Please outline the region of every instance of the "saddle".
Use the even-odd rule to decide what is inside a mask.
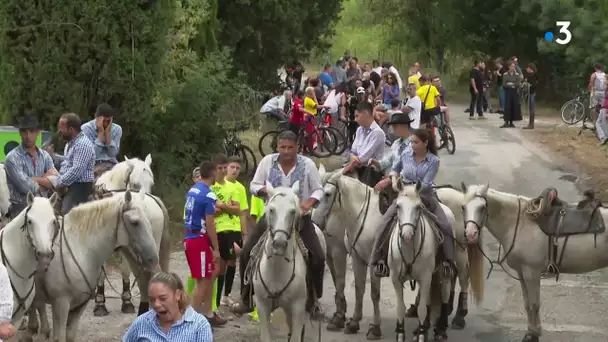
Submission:
[[[379,210],[382,215],[384,215],[385,214],[387,210],[394,201],[398,195],[398,193],[394,191],[393,187],[388,187],[379,193]]]
[[[602,203],[597,199],[592,191],[586,191],[582,200],[576,204],[569,203],[559,198],[556,190],[552,188],[548,188],[543,191],[540,196],[532,200],[528,205],[526,212],[539,226],[542,231],[547,235],[551,237],[559,237],[583,234],[597,234],[605,232],[606,229],[603,218],[598,209],[603,207]]]

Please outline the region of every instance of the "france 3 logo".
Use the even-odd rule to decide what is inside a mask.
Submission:
[[[555,41],[557,44],[564,45],[568,44],[572,38],[572,34],[569,28],[572,22],[569,21],[556,21],[556,26],[559,30],[557,35],[550,31],[545,32],[544,37],[546,41]]]

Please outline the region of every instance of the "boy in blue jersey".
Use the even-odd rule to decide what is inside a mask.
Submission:
[[[216,209],[216,197],[209,187],[215,182],[216,168],[213,163],[204,161],[199,167],[200,178],[188,192],[186,197],[184,225],[186,230],[184,240],[185,253],[192,277],[197,282],[193,294],[193,306],[195,310],[205,315],[209,322],[213,326],[223,325],[227,322],[215,314],[212,309],[212,290],[220,257],[214,217]]]

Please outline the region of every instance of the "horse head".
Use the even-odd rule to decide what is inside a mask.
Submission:
[[[340,204],[338,202],[338,206],[335,205],[339,197],[339,181],[342,176],[342,173],[338,171],[326,173],[325,172],[321,173],[322,180],[324,180],[323,197],[313,212],[313,221],[321,227],[325,227],[328,218],[332,211],[336,209]]]
[[[46,269],[54,257],[53,245],[59,231],[59,224],[54,209],[57,199],[57,195],[53,194],[50,199],[43,197],[36,197],[30,192],[27,196],[27,206],[19,216],[23,215],[23,222],[21,228],[24,232],[35,254],[39,269]],[[14,221],[18,222],[21,220],[17,219]]]
[[[265,215],[271,238],[272,255],[284,256],[295,229],[299,228],[299,221],[302,214],[299,205],[300,201],[298,197],[299,187],[299,181],[296,181],[291,188],[283,187],[273,188],[270,183],[265,184],[268,195],[268,202],[265,208]]]
[[[152,159],[150,154],[148,154],[143,161],[137,158],[129,159],[126,155],[124,163],[126,163],[128,167],[127,175],[125,177],[126,187],[133,190],[138,191],[142,188],[147,193],[151,193],[154,182],[154,176],[151,167]]]
[[[138,193],[127,190],[124,194],[118,193],[114,196],[125,196],[122,205],[121,219],[118,220],[117,245],[124,248],[134,259],[139,261],[145,270],[153,270],[158,266],[159,258],[155,240],[152,233],[153,229],[147,214],[145,201],[146,193],[142,187]]]
[[[461,185],[462,191],[465,194],[463,206],[463,216],[465,224],[465,235],[469,244],[476,244],[479,238],[482,227],[484,226],[488,217],[488,203],[487,196],[489,188],[489,184],[483,185],[472,185],[468,187],[462,181]]]
[[[423,209],[425,208],[420,196],[420,193],[423,188],[421,183],[419,180],[414,187],[400,187],[400,191],[399,195],[395,201],[397,212],[399,234],[405,245],[408,245],[412,241],[416,234],[422,218]]]

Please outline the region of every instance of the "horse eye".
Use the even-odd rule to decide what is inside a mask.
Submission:
[[[332,195],[328,192],[325,192],[325,197],[329,197]]]
[[[138,226],[139,225],[139,221],[137,220],[131,220],[131,224],[134,226]]]
[[[32,224],[32,220],[28,218],[27,222],[29,226],[30,225]]]

